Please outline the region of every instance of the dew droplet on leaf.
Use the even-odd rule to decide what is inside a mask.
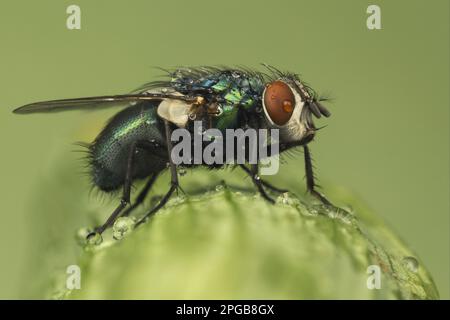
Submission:
[[[88,245],[92,245],[96,246],[101,244],[103,241],[102,235],[100,233],[96,232],[92,232],[87,236],[86,241]]]
[[[86,227],[82,227],[77,230],[75,236],[77,243],[81,245],[85,245],[86,243],[87,236],[89,235],[91,231]]]
[[[402,259],[402,262],[406,268],[410,271],[415,273],[417,272],[419,267],[419,263],[416,258],[415,258],[411,256],[407,256]]]
[[[134,227],[135,223],[135,219],[131,217],[119,217],[115,222],[113,226],[113,238],[117,240],[119,240],[123,239],[126,235],[130,233]]]

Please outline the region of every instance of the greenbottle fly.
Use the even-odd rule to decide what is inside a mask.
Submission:
[[[239,128],[278,128],[280,133],[278,150],[281,153],[296,147],[303,147],[307,190],[325,204],[331,204],[316,188],[310,151],[308,145],[313,139],[318,129],[314,126],[313,117],[330,116],[330,112],[322,103],[323,99],[295,73],[281,71],[274,67],[265,65],[267,71],[263,72],[242,68],[211,67],[181,68],[167,71],[167,78],[162,81],[149,82],[130,94],[57,100],[33,103],[17,108],[13,112],[19,114],[87,109],[115,106],[124,108],[110,119],[106,126],[88,147],[90,174],[93,184],[101,190],[108,193],[122,188],[122,195],[120,203],[103,225],[97,227],[91,235],[100,234],[114,223],[119,216],[128,214],[143,202],[158,176],[166,169],[170,170],[171,182],[167,192],[156,205],[139,220],[138,224],[142,223],[165,205],[171,196],[179,187],[177,167],[173,162],[170,156],[173,144],[170,138],[174,128],[186,128],[193,131],[193,121],[200,121],[207,127],[221,130]],[[270,202],[275,202],[265,191],[284,192],[260,178],[258,164],[236,164],[248,175],[263,198]],[[148,179],[134,202],[130,205],[130,195],[133,182],[139,179]]]

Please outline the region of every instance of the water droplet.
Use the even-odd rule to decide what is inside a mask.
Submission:
[[[135,223],[135,219],[131,217],[119,217],[115,222],[113,226],[113,238],[117,240],[119,240],[123,239],[126,235],[130,233],[134,227]]]
[[[316,206],[312,206],[308,208],[308,210],[309,214],[314,215],[319,215],[320,212],[318,207]]]
[[[255,180],[259,181],[261,179],[259,175],[255,175],[254,178]]]
[[[91,231],[90,229],[86,227],[81,227],[83,228],[78,229],[75,235],[76,240],[78,244],[83,245],[87,244],[86,243],[87,236],[91,233]]]
[[[221,185],[217,185],[215,188],[216,191],[219,192],[223,190],[224,188],[224,186],[220,184]]]
[[[100,233],[96,232],[92,232],[87,236],[86,241],[88,245],[92,245],[96,246],[101,244],[103,241],[102,235]]]
[[[419,267],[419,263],[416,258],[415,258],[411,256],[407,256],[402,259],[402,262],[406,268],[410,271],[415,273],[417,272]]]
[[[179,175],[182,176],[186,175],[187,171],[185,168],[179,168],[178,171]]]
[[[289,195],[286,191],[285,193],[283,193],[277,197],[276,201],[277,203],[286,204],[284,205],[290,204],[290,200]]]
[[[321,209],[319,209],[322,213],[331,218],[336,219],[340,217],[340,215],[338,211],[334,210],[333,209],[331,206],[323,205],[325,204],[320,204],[319,207]]]
[[[340,216],[341,221],[345,223],[350,225],[356,222],[354,216],[348,212],[343,210],[341,210],[337,212],[341,215]]]
[[[170,200],[170,205],[172,206],[181,204],[186,201],[187,197],[183,194],[180,194]]]

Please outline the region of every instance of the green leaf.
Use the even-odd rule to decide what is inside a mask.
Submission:
[[[121,240],[113,240],[111,230],[105,233],[103,243],[98,246],[78,246],[73,236],[77,227],[93,225],[102,221],[114,207],[115,201],[99,203],[86,195],[87,183],[81,185],[78,177],[70,174],[66,168],[56,172],[56,178],[42,181],[35,214],[41,218],[33,224],[33,229],[42,228],[41,234],[36,236],[35,255],[30,261],[39,261],[41,269],[34,273],[33,289],[28,285],[24,296],[41,297],[46,293],[48,297],[76,299],[436,299],[440,297],[421,260],[399,240],[379,218],[343,189],[327,187],[327,197],[348,205],[337,208],[324,206],[305,196],[301,189],[292,189],[297,195],[290,193],[279,195],[275,205],[269,204],[253,191],[251,181],[241,179],[245,175],[238,171],[221,171],[195,170],[190,175],[182,177],[182,186],[190,196],[176,196],[149,221],[134,230]],[[81,266],[81,290],[66,290],[66,265],[75,264]],[[381,271],[381,289],[368,289],[368,269],[372,265],[379,266]],[[164,176],[156,187],[154,195],[163,193],[167,187],[167,180]],[[281,176],[279,186],[289,185],[289,178]],[[141,215],[151,206],[148,204],[136,214]],[[55,197],[47,191],[54,189],[60,196]],[[219,183],[224,176],[229,185]],[[93,221],[86,221],[89,212]]]

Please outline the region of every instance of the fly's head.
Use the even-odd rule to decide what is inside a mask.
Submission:
[[[322,116],[329,117],[330,113],[320,102],[320,100],[312,89],[302,83],[297,75],[288,75],[279,78],[266,84],[265,88],[262,95],[262,105],[266,119],[270,127],[280,129],[280,139],[284,142],[307,140],[312,139],[317,130],[313,121],[313,116],[320,119]]]

